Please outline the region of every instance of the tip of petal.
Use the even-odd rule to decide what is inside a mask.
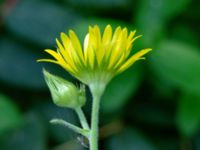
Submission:
[[[125,27],[121,30],[123,31],[127,31],[128,30],[127,27]]]
[[[94,25],[94,28],[99,28],[98,25]]]
[[[121,26],[119,26],[115,29],[117,30],[121,30]]]
[[[68,34],[69,32],[69,36],[72,35],[76,34],[75,33],[73,30],[69,30]]]
[[[105,27],[108,28],[112,28],[110,24],[109,24]]]
[[[66,33],[62,32],[60,33],[60,37],[67,36]]]
[[[44,59],[39,59],[37,60],[35,61],[37,62],[44,62]]]
[[[58,38],[55,39],[56,43],[58,43],[59,42]]]
[[[46,62],[57,63],[55,64],[59,63],[55,60],[47,59],[39,59],[35,61],[38,62]]]
[[[147,48],[143,50],[149,51],[147,52],[154,50],[151,48]]]

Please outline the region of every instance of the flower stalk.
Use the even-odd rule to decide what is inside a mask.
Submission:
[[[88,123],[84,114],[81,108],[79,107],[75,109],[76,112],[78,116],[81,123],[81,126],[84,128],[82,129],[90,130]]]
[[[99,84],[95,85],[91,85],[90,88],[93,98],[92,110],[91,127],[89,139],[90,145],[90,150],[98,150],[98,140],[99,132],[99,128],[98,123],[99,125],[99,116],[100,100],[102,95],[104,91],[105,87],[104,85],[102,86],[98,86],[102,84],[97,85]]]

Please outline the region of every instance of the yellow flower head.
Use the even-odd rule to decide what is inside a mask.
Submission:
[[[126,27],[122,29],[119,25],[113,33],[111,25],[107,25],[102,35],[99,28],[96,24],[94,27],[89,26],[89,32],[85,37],[83,46],[81,45],[79,40],[75,33],[71,29],[68,35],[61,33],[61,40],[56,39],[57,47],[57,51],[49,49],[44,50],[51,55],[55,59],[41,59],[37,61],[43,61],[55,63],[59,65],[69,72],[72,75],[84,83],[88,85],[96,83],[101,84],[106,84],[116,75],[122,72],[131,66],[134,62],[145,57],[141,57],[151,50],[150,48],[141,50],[132,56],[129,56],[132,48],[133,42],[141,36],[135,36],[136,31],[131,31],[129,34]]]

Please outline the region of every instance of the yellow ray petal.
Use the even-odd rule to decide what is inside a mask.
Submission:
[[[59,49],[60,52],[63,57],[68,64],[74,68],[75,68],[75,62],[73,60],[73,56],[72,51],[75,49],[69,45],[71,45],[71,42],[69,38],[65,33],[61,33],[61,39],[64,46],[64,49]],[[57,39],[57,44],[61,45],[59,41]]]
[[[96,58],[95,55],[96,57],[97,45],[97,41],[95,35],[95,31],[94,31],[95,29],[91,27],[89,27],[89,32],[86,36],[84,42],[84,51],[85,61],[87,65],[90,69],[93,68],[94,68],[94,66]]]
[[[127,28],[123,28],[123,30],[122,30],[124,38],[126,38],[127,40],[128,32]]]
[[[100,59],[101,59],[110,52],[111,47],[112,43],[111,45],[112,35],[112,27],[109,25],[107,25],[104,31],[102,41],[101,49],[102,53],[100,53]]]
[[[131,41],[131,40],[134,36],[136,32],[136,30],[132,31],[131,31],[128,37],[128,40]]]
[[[69,37],[64,33],[62,31],[60,35],[61,39],[61,40],[63,44],[65,49],[68,49],[69,48],[69,44],[70,40]]]
[[[70,40],[74,48],[74,50],[77,54],[81,61],[83,61],[83,53],[82,48],[80,42],[78,38],[74,32],[75,31],[70,30],[69,33]]]
[[[118,66],[121,66],[124,62],[126,59],[125,54],[123,53],[119,60],[114,64],[113,69],[114,70],[118,68],[120,67]]]
[[[102,39],[102,45],[105,46],[109,43],[111,42],[112,34],[112,27],[109,25],[107,25],[104,31]]]
[[[77,72],[76,68],[72,68],[70,65],[66,64],[60,64],[61,68],[62,67],[73,75],[77,73]]]
[[[143,36],[141,35],[139,35],[137,36],[130,41],[131,42],[133,42],[137,39]]]
[[[37,62],[49,62],[57,64],[59,64],[58,61],[50,59],[38,59]]]
[[[125,37],[124,39],[122,34],[121,36],[122,36],[118,43],[116,43],[112,49],[112,51],[109,62],[108,69],[110,69],[119,61],[123,54],[125,50],[123,42],[124,44],[125,42]]]
[[[120,34],[121,34],[122,31],[120,26],[118,27],[117,27],[113,35],[112,42],[112,43],[116,43],[117,39],[118,39]]]
[[[136,61],[139,59],[141,59],[141,56],[145,55],[147,53],[153,49],[148,48],[146,49],[141,50],[135,54],[130,58],[121,66],[117,72],[118,73],[122,72],[128,68]]]
[[[89,33],[85,36],[84,43],[84,56],[86,59],[87,54],[86,56],[88,47],[89,41]]]
[[[92,62],[94,61],[89,60],[90,58],[89,59],[90,55],[89,53],[94,53],[90,51],[92,51],[91,48],[91,44],[89,45],[90,34],[89,33],[85,36],[84,43],[84,58],[85,64],[89,65],[91,61]]]
[[[62,33],[61,33],[60,37],[61,35],[61,40],[63,44],[63,46],[61,44],[58,40],[57,38],[56,41],[56,42],[58,46],[59,48],[60,46],[59,50],[60,52],[63,56],[66,61],[70,61],[71,59],[71,53],[69,51],[69,46],[68,46],[70,41],[69,40],[69,39],[66,34]],[[64,48],[62,47],[64,46]]]
[[[119,35],[123,34],[122,33],[121,28],[119,25],[115,30],[112,38],[111,41],[108,42],[108,48],[107,46],[105,50],[104,61],[105,66],[106,64],[109,65],[111,56],[112,56],[113,50],[113,49],[117,49],[115,48],[117,44],[118,47],[117,43],[117,39],[118,41]]]
[[[58,61],[60,61],[60,59],[62,59],[60,55],[56,52],[53,50],[49,49],[45,49],[45,53],[46,52],[52,56]]]
[[[60,54],[50,49],[47,49],[44,51],[48,53],[55,58],[59,64],[66,64],[67,63]]]
[[[73,68],[76,69],[78,67],[77,64],[79,65],[80,68],[80,64],[84,61],[79,57],[79,55],[77,51],[79,50],[75,49],[75,48],[72,41],[70,39],[71,38],[75,40],[76,42],[74,43],[78,42],[76,40],[77,37],[74,36],[76,36],[74,32],[73,34],[73,31],[70,31],[70,38],[64,33],[61,33],[61,40],[63,44],[63,45],[56,39],[56,43],[57,43],[59,50],[61,56],[62,54],[63,59]],[[64,45],[64,47],[62,46]],[[82,49],[81,50],[82,52]]]
[[[86,61],[88,65],[91,69],[93,69],[95,64],[95,55],[94,51],[92,47],[89,47],[88,49],[87,56],[87,60]]]
[[[126,51],[127,36],[128,32],[127,33],[127,28],[123,28],[122,32],[119,35],[117,41],[116,39],[116,44],[114,44],[112,48],[112,52],[110,58],[110,62],[108,66],[109,69],[116,65],[116,63],[120,60],[122,56]]]
[[[96,24],[94,27],[94,33],[96,45],[96,48],[94,50],[96,57],[98,65],[100,65],[102,57],[102,53],[101,44],[102,44],[101,33],[99,28]]]
[[[96,38],[97,45],[99,46],[101,42],[101,33],[99,28],[96,24],[94,27],[94,34]]]
[[[56,39],[56,43],[58,47],[58,49],[63,50],[64,50],[64,48],[62,44],[61,44],[57,38]]]
[[[133,46],[133,42],[139,38],[143,36],[141,35],[137,35],[139,36],[134,37],[136,38],[130,39],[129,40],[127,43],[126,48],[126,56],[127,58],[129,54],[130,54],[132,46]]]

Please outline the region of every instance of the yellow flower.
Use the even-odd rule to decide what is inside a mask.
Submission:
[[[69,31],[69,35],[64,34],[66,33],[61,33],[61,42],[56,38],[57,47],[57,51],[49,49],[44,50],[51,55],[55,59],[42,59],[38,60],[39,62],[43,61],[55,63],[59,65],[69,72],[72,75],[84,83],[88,85],[95,84],[102,84],[106,85],[114,76],[122,72],[128,68],[138,60],[145,57],[141,57],[151,50],[150,48],[144,49],[129,57],[134,41],[141,36],[135,36],[136,31],[131,31],[129,34],[126,27],[122,29],[119,25],[113,33],[111,25],[107,25],[102,35],[99,28],[96,24],[94,27],[89,26],[89,32],[85,37],[83,46],[81,45],[79,40],[75,33],[71,30]]]

